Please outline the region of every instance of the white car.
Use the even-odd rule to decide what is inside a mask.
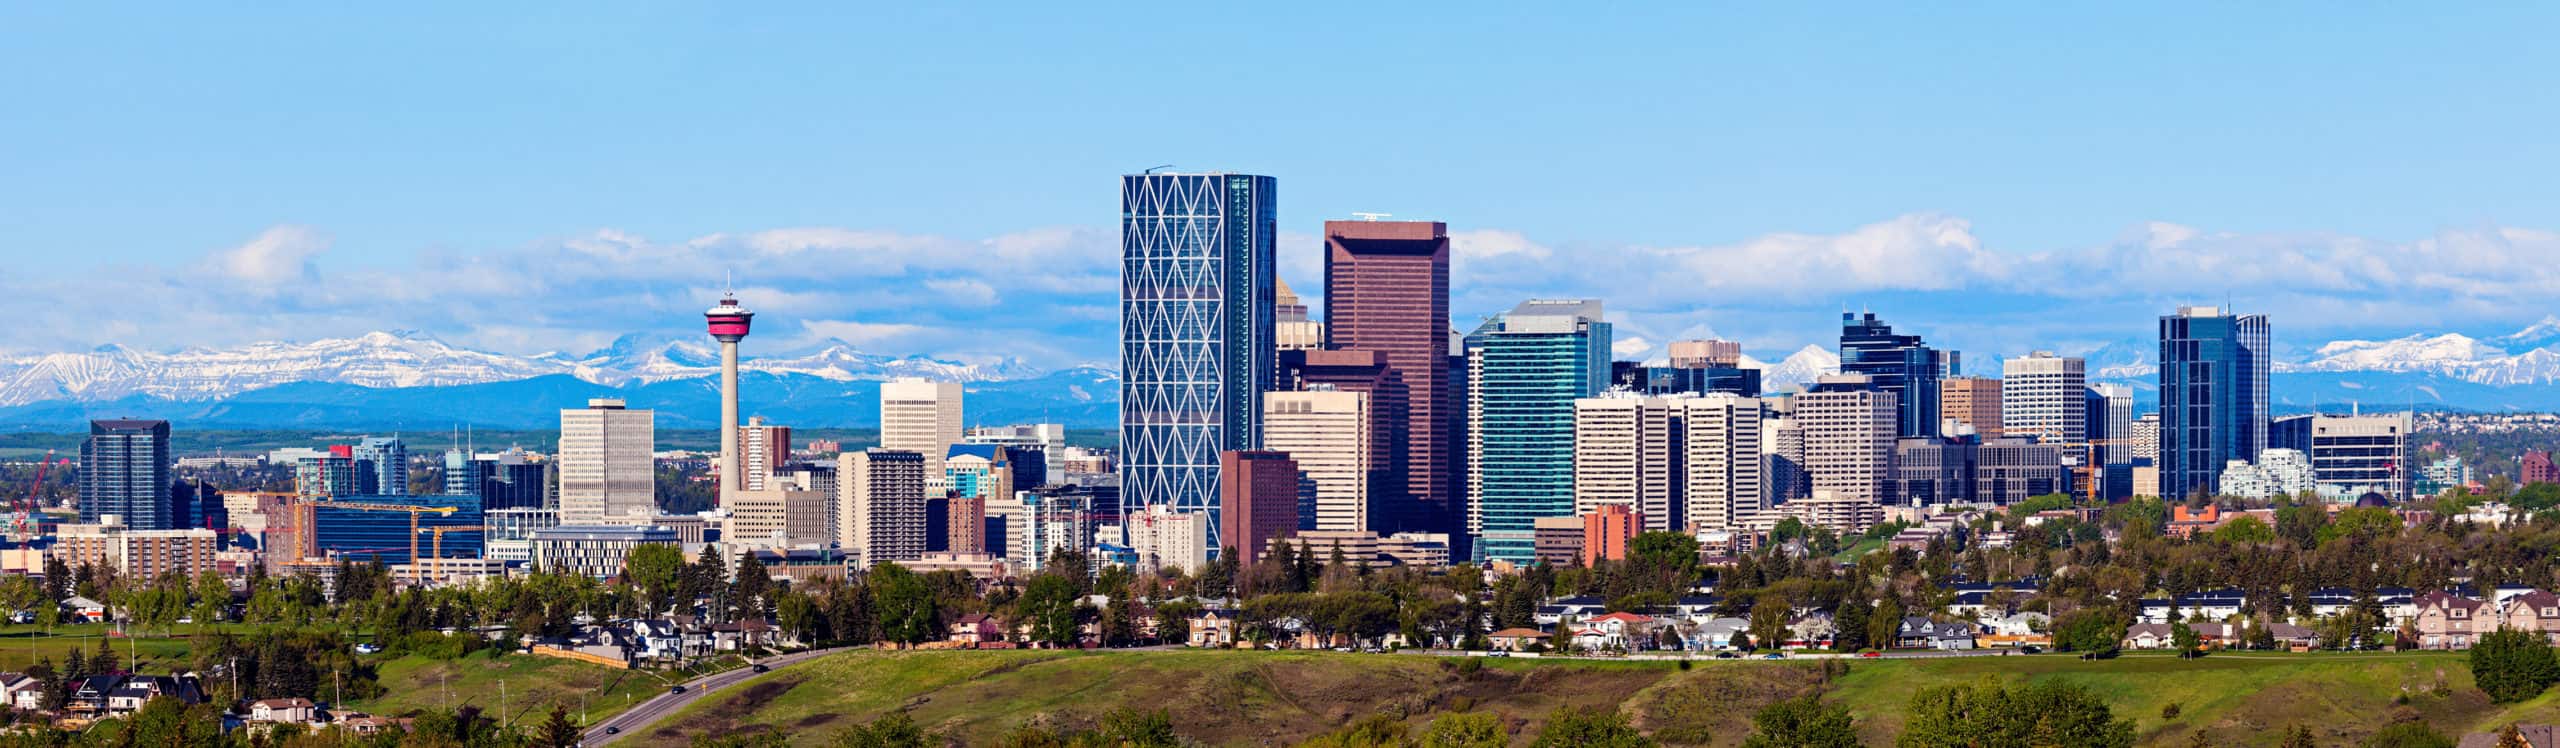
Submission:
[[[381,651],[381,647],[375,644],[369,643],[359,643],[355,645],[354,650],[357,654],[362,654],[367,655],[379,653]]]

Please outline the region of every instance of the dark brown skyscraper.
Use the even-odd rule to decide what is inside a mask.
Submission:
[[[1220,540],[1235,551],[1239,569],[1248,567],[1265,554],[1271,539],[1293,535],[1298,525],[1299,469],[1287,453],[1262,450],[1239,450],[1220,453],[1222,522]]]
[[[1378,352],[1405,393],[1406,429],[1401,460],[1406,486],[1371,486],[1373,492],[1399,504],[1386,513],[1404,529],[1455,532],[1460,509],[1454,505],[1455,407],[1448,387],[1450,242],[1444,223],[1404,221],[1328,221],[1325,226],[1327,253],[1324,305],[1328,348]]]

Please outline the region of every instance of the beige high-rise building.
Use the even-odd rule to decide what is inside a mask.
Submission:
[[[1941,381],[1941,416],[1948,421],[1970,427],[1984,441],[1996,440],[2004,435],[2002,419],[2002,380],[1988,377],[1950,377]]]
[[[1264,395],[1264,445],[1267,450],[1287,453],[1306,477],[1314,481],[1316,493],[1316,529],[1372,531],[1370,481],[1378,446],[1374,443],[1375,427],[1367,392],[1336,390],[1325,384],[1307,391],[1270,392]]]
[[[1645,530],[1669,530],[1677,526],[1683,472],[1677,426],[1684,398],[1652,397],[1614,390],[1597,397],[1576,399],[1575,405],[1573,477],[1576,515],[1589,515],[1605,505],[1624,506],[1641,515]]]
[[[654,494],[654,411],[628,409],[621,398],[592,398],[586,408],[561,410],[558,460],[559,474],[559,508],[563,525],[647,524],[656,513]]]
[[[1687,531],[1738,529],[1749,525],[1769,508],[1764,427],[1771,422],[1765,420],[1762,400],[1720,393],[1682,400],[1681,425],[1685,468],[1683,496]]]
[[[2156,465],[2159,459],[2160,414],[2156,411],[2145,413],[2133,421],[2130,430],[2130,438],[2132,451],[2131,458],[2151,461]]]
[[[838,461],[837,544],[853,560],[865,566],[882,561],[908,561],[921,557],[926,547],[927,501],[925,490],[925,463],[922,455],[902,450],[875,449],[841,454]],[[973,505],[983,517],[984,503]]]
[[[2084,358],[2057,356],[2049,352],[2037,351],[2028,356],[2007,359],[2003,363],[2000,404],[2004,434],[2011,437],[2032,436],[2042,443],[2068,445],[2085,443],[2087,439],[2087,387]]]
[[[1274,327],[1275,350],[1322,350],[1325,345],[1325,324],[1310,319],[1309,309],[1286,283],[1275,278],[1276,285]]]
[[[745,547],[782,548],[821,546],[835,539],[831,524],[833,497],[823,492],[769,488],[760,490],[740,490],[733,492],[725,508],[730,513],[723,527],[723,542]]]
[[[1795,418],[1802,432],[1810,495],[1875,503],[1885,499],[1884,484],[1889,477],[1894,444],[1897,437],[1896,402],[1893,393],[1874,389],[1870,379],[1860,373],[1822,376],[1811,390],[1795,396]]]
[[[926,475],[941,475],[944,458],[951,445],[962,441],[963,435],[963,385],[957,382],[938,382],[917,378],[901,378],[881,384],[881,448],[918,453],[924,457]]]
[[[1677,368],[1734,368],[1740,366],[1741,350],[1738,341],[1710,340],[1675,340],[1669,345],[1668,358],[1670,366]]]

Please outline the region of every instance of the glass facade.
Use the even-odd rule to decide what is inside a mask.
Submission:
[[[1938,436],[1941,429],[1941,378],[1960,373],[1955,354],[1929,348],[1918,335],[1899,335],[1872,313],[1862,315],[1844,313],[1840,345],[1841,373],[1865,374],[1878,390],[1893,393],[1897,399],[1897,433],[1899,437]]]
[[[1530,301],[1490,320],[1465,339],[1468,357],[1469,487],[1468,525],[1478,560],[1534,561],[1534,525],[1536,518],[1573,516],[1575,507],[1573,467],[1575,400],[1600,393],[1609,381],[1612,334],[1598,301]]]
[[[1276,180],[1254,175],[1153,173],[1123,177],[1121,471],[1124,508],[1165,505],[1179,512],[1210,513],[1211,547],[1216,547],[1221,451],[1258,448],[1262,393],[1271,388],[1276,370],[1273,347],[1276,263]]]
[[[2161,496],[2172,499],[2183,498],[2199,488],[2213,490],[2219,473],[2230,460],[2254,461],[2269,445],[2269,323],[2264,315],[2230,315],[2212,307],[2190,307],[2160,318],[2160,388],[2159,467]]]
[[[410,559],[411,512],[395,509],[365,509],[320,505],[311,509],[318,548],[323,554],[357,560],[378,560],[386,564],[407,563]],[[417,518],[418,538],[415,546],[421,554],[432,554],[436,546],[435,535],[424,528],[436,527],[462,528],[445,532],[440,546],[444,558],[467,558],[483,556],[484,529],[481,505],[475,496],[343,496],[328,500],[336,504],[369,504],[393,506],[451,507],[457,510],[448,514],[420,513]]]
[[[81,522],[95,524],[105,515],[120,515],[127,527],[138,530],[177,529],[180,521],[171,507],[171,428],[166,420],[92,420],[91,434],[83,444],[80,465],[78,505]]]

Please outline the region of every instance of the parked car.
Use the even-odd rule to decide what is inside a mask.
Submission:
[[[2027,645],[2020,649],[2021,653],[2030,655],[2039,654],[2043,651],[2041,647],[2034,645]]]
[[[362,654],[367,655],[379,653],[382,649],[379,645],[368,643],[359,643],[354,646],[354,651],[358,654]]]

